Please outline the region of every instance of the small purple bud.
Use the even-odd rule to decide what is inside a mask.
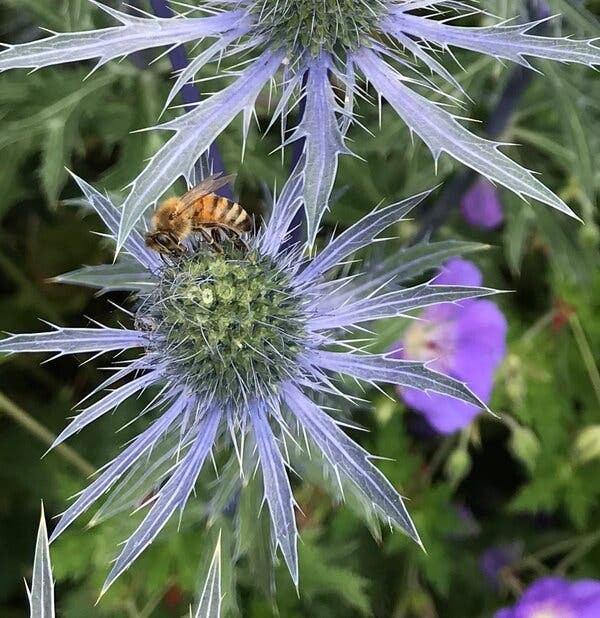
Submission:
[[[455,303],[444,303],[428,307],[421,315],[422,320],[413,321],[405,331],[403,339],[392,350],[392,357],[428,362],[432,369],[462,381],[485,403],[489,402],[494,380],[494,373],[505,354],[506,332],[507,326],[505,318],[497,306],[490,300],[471,299]],[[477,406],[441,394],[425,392],[410,388],[399,387],[398,392],[408,406],[421,413],[438,433],[448,434],[468,426],[481,410]],[[434,281],[437,285],[481,285],[482,274],[474,264],[466,260],[456,258],[448,261]]]
[[[498,590],[502,587],[502,573],[504,569],[517,561],[522,555],[523,548],[521,542],[514,542],[491,547],[482,554],[479,561],[479,567],[490,585],[493,589]]]
[[[491,182],[484,178],[480,177],[471,187],[463,197],[460,204],[462,213],[465,219],[470,225],[484,229],[490,230],[499,227],[503,221],[503,212],[497,189]]]
[[[550,7],[544,2],[540,0],[535,0],[534,4],[535,16],[536,19],[545,19],[549,17],[552,13]]]

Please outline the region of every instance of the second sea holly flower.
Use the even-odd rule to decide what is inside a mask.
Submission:
[[[445,106],[450,97],[432,78],[432,73],[462,95],[461,86],[438,57],[440,51],[452,56],[452,48],[460,48],[530,67],[528,57],[594,66],[600,64],[600,49],[591,41],[536,36],[530,32],[540,21],[524,24],[489,21],[489,14],[475,2],[456,2],[449,0],[318,0],[209,0],[185,6],[186,12],[173,19],[129,15],[91,0],[121,25],[91,31],[59,34],[26,44],[10,46],[0,54],[0,71],[17,68],[35,69],[56,64],[94,59],[100,64],[149,48],[191,43],[197,51],[189,65],[177,75],[165,105],[208,64],[232,56],[239,61],[233,70],[221,74],[235,77],[234,81],[179,117],[154,127],[173,134],[133,181],[125,201],[117,237],[117,249],[122,248],[128,236],[142,217],[180,176],[190,177],[195,162],[240,112],[246,135],[259,93],[279,76],[283,88],[272,117],[282,119],[282,143],[304,140],[298,168],[302,179],[300,191],[307,219],[307,235],[311,245],[333,189],[339,155],[347,152],[346,133],[354,119],[357,99],[365,97],[364,82],[371,83],[380,101],[385,100],[430,150],[436,161],[444,152],[489,179],[526,198],[531,198],[573,215],[569,207],[530,172],[500,151],[502,144],[482,138],[465,127]],[[286,117],[303,99],[303,115],[290,133],[286,132]],[[472,20],[475,15],[488,22],[485,26],[464,25],[463,17]],[[444,106],[433,99],[441,96]]]

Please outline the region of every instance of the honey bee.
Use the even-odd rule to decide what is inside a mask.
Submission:
[[[231,239],[234,243],[246,245],[241,236],[252,229],[252,220],[246,211],[237,203],[215,194],[214,191],[232,181],[234,176],[223,176],[217,174],[209,177],[180,197],[170,198],[161,203],[154,213],[152,219],[152,230],[145,235],[146,246],[164,255],[179,257],[188,250],[182,242],[196,232],[217,251],[222,252],[219,242],[224,239]]]

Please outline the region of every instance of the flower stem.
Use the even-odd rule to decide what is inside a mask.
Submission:
[[[53,444],[57,436],[40,423],[2,393],[0,393],[0,409],[16,422],[45,444],[49,446]],[[70,463],[87,477],[91,476],[96,471],[95,467],[70,447],[64,444],[60,444],[53,450]]]
[[[600,404],[600,373],[596,364],[595,357],[577,314],[570,315],[569,322],[571,327],[578,347],[598,401]]]
[[[195,84],[190,81],[185,84],[181,90],[181,94],[186,111],[190,111],[201,101],[201,93]],[[169,51],[169,58],[175,74],[183,71],[189,64],[187,53],[183,45],[179,45]],[[224,173],[225,171],[223,160],[216,144],[212,143],[209,148],[207,157],[208,169],[213,173]],[[173,17],[173,12],[169,4],[169,0],[150,0],[150,3],[156,16],[160,18],[169,18]],[[217,192],[232,201],[233,193],[230,185],[226,185]]]

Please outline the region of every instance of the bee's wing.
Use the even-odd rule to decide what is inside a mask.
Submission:
[[[219,173],[208,177],[199,184],[194,187],[184,194],[181,198],[184,207],[191,205],[200,198],[215,191],[225,185],[233,182],[235,178],[235,174],[224,176]]]

